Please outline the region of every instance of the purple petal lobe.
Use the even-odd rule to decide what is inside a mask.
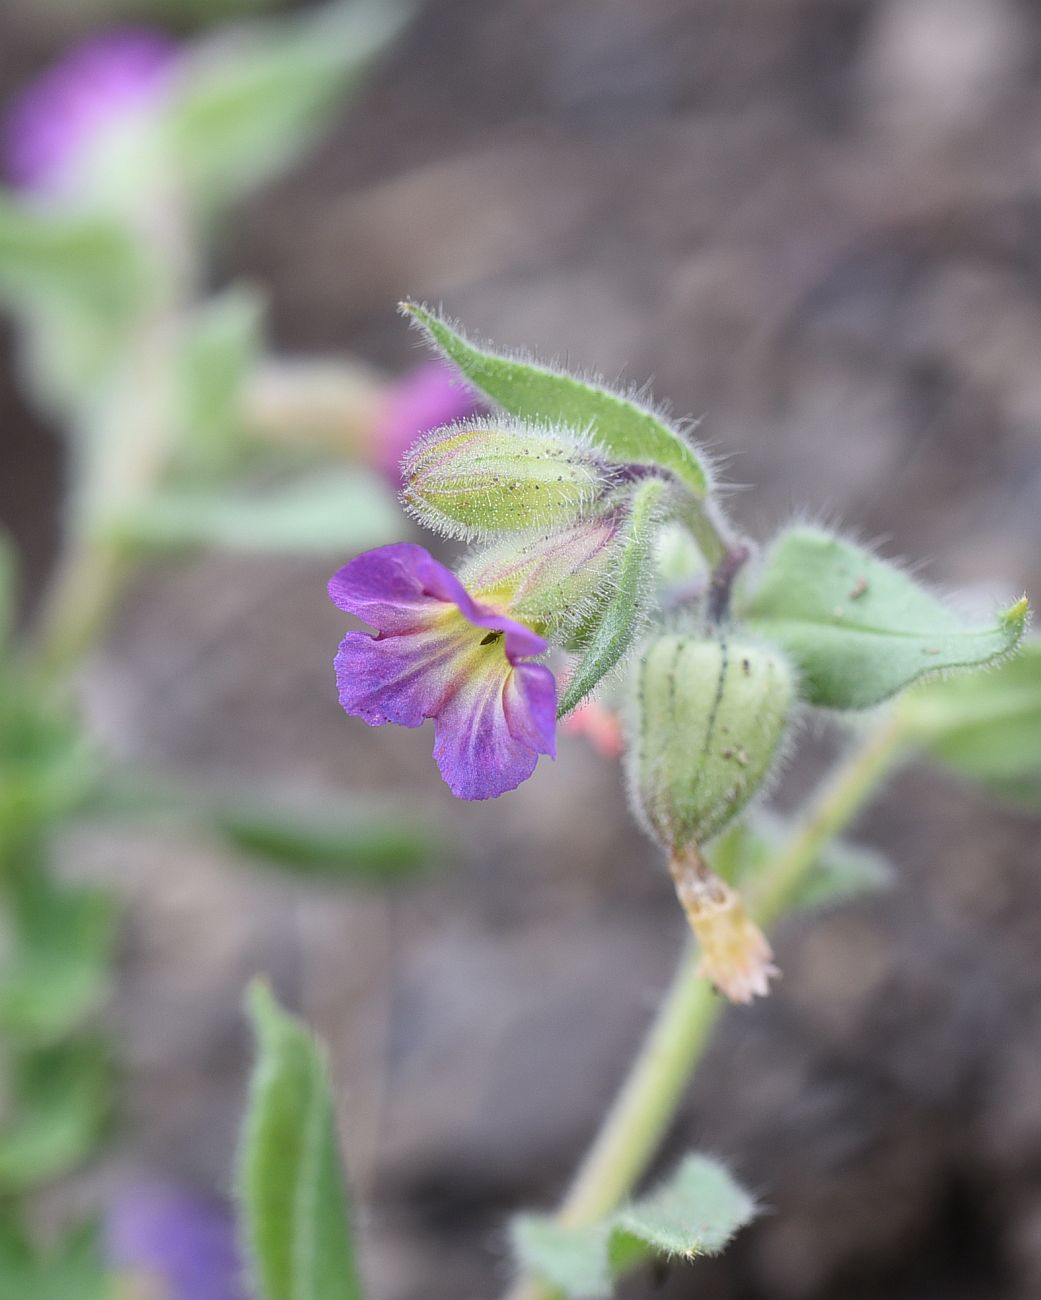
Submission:
[[[172,1187],[148,1184],[124,1188],[110,1207],[106,1223],[107,1251],[111,1264],[120,1271],[152,1281],[161,1288],[158,1293],[170,1300],[246,1300],[242,1263],[236,1245],[234,1224],[229,1208],[217,1201]]]
[[[521,663],[514,668],[504,688],[503,710],[510,733],[515,739],[539,753],[554,757],[556,753],[555,738],[557,697],[555,680],[549,669],[542,665]]]
[[[120,119],[151,107],[162,92],[177,48],[159,32],[144,28],[128,28],[110,32],[78,46],[33,82],[14,101],[4,120],[4,147],[8,175],[15,186],[39,192],[62,188],[69,172],[98,133]]]
[[[472,679],[454,695],[436,719],[434,757],[445,781],[457,798],[480,800],[498,796],[517,787],[533,773],[538,755],[534,749],[511,733],[503,706],[503,697],[511,670],[503,658],[499,670]]]
[[[465,673],[465,665],[458,661],[466,659],[471,650],[473,638],[467,635],[467,624],[458,616],[442,629],[376,637],[358,632],[347,633],[334,660],[340,702],[345,711],[374,727],[390,723],[417,728],[427,719],[436,716],[459,673]]]

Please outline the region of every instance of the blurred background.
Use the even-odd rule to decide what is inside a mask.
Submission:
[[[700,433],[721,458],[737,522],[760,539],[796,512],[841,523],[891,556],[921,558],[930,582],[1005,598],[1041,585],[1041,5],[1013,0],[427,0],[305,157],[244,200],[217,236],[209,287],[245,279],[268,295],[268,343],[283,354],[353,355],[385,375],[403,375],[423,358],[394,306],[405,295],[441,305],[479,335],[642,384],[681,412],[705,416]],[[388,889],[267,873],[162,818],[76,830],[61,841],[62,871],[115,887],[127,905],[106,1021],[119,1048],[120,1118],[105,1152],[46,1193],[44,1216],[94,1207],[126,1179],[158,1179],[217,1195],[227,1190],[249,1056],[241,991],[257,971],[330,1042],[346,1158],[361,1206],[365,1268],[384,1300],[486,1299],[508,1278],[504,1223],[517,1206],[552,1204],[592,1133],[669,975],[685,926],[655,852],[630,825],[616,765],[573,738],[518,791],[486,806],[454,802],[429,759],[429,731],[371,730],[338,710],[330,667],[343,620],[325,599],[325,578],[347,555],[205,554],[160,559],[134,580],[80,683],[93,737],[133,769],[199,787],[408,812],[439,845],[439,868]],[[896,865],[895,889],[784,927],[777,946],[784,979],[771,999],[726,1014],[662,1162],[693,1146],[723,1156],[770,1211],[721,1259],[632,1278],[620,1295],[739,1300],[1037,1300],[1041,1282],[1041,820],[918,765],[899,775],[857,830]],[[67,456],[58,428],[25,394],[15,323],[0,327],[0,518],[24,557],[23,614],[29,618],[58,550]],[[149,22],[182,39],[259,4],[6,0],[0,18],[0,88],[10,97],[73,42],[118,21]],[[790,808],[822,772],[837,743],[824,724],[809,727],[777,795]]]

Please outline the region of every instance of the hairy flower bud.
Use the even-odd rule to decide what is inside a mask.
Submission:
[[[761,787],[784,735],[793,695],[792,673],[785,659],[772,649],[744,642],[672,634],[656,637],[645,647],[637,677],[637,720],[629,757],[630,780],[637,811],[652,834],[670,853],[710,840],[742,809]]]
[[[792,673],[783,657],[771,649],[740,641],[673,634],[656,637],[646,645],[637,676],[637,706],[633,740],[627,753],[633,803],[647,828],[666,850],[677,893],[701,947],[701,971],[732,1001],[745,1002],[768,991],[768,980],[775,970],[768,941],[745,913],[740,895],[707,868],[699,847],[724,828],[761,788],[784,736],[794,693]]]
[[[469,539],[527,530],[564,527],[578,519],[599,496],[614,485],[616,473],[585,437],[563,428],[527,424],[504,415],[470,419],[439,429],[416,442],[402,460],[403,501],[419,522],[447,536]]]
[[[532,625],[539,627],[566,645],[572,632],[595,615],[602,600],[610,593],[620,548],[625,539],[625,508],[616,508],[544,535],[533,533],[501,540],[472,555],[459,574],[470,589],[491,593],[508,602],[511,609]]]

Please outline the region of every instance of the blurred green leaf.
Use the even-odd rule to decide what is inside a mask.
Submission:
[[[5,1110],[0,1127],[0,1193],[22,1193],[39,1184],[59,1176],[86,1157],[99,1139],[111,1105],[111,1071],[106,1051],[96,1040],[86,1039],[29,1052],[10,1061]]]
[[[304,874],[381,883],[412,876],[430,863],[430,834],[399,819],[393,822],[372,817],[346,817],[334,820],[326,815],[309,816],[287,809],[238,806],[216,810],[212,820],[215,830],[237,850],[281,868]]]
[[[238,1184],[251,1269],[259,1300],[363,1300],[349,1221],[348,1203],[337,1145],[330,1087],[324,1057],[312,1034],[301,1022],[283,1012],[265,986],[254,986],[248,1003],[259,1045],[240,1151]]]
[[[789,909],[833,904],[889,887],[896,874],[883,855],[872,849],[849,841],[835,840],[825,847],[798,891],[789,902]],[[714,871],[725,880],[753,894],[757,877],[790,838],[794,828],[789,821],[768,813],[758,811],[734,825],[712,843],[708,856]]]
[[[422,329],[435,349],[456,365],[470,383],[509,412],[523,418],[562,423],[586,431],[615,461],[659,467],[672,472],[700,499],[708,494],[709,474],[694,447],[647,406],[596,384],[533,362],[515,359],[475,346],[445,320],[413,302],[401,307]]]
[[[600,1300],[611,1295],[617,1278],[648,1257],[692,1259],[721,1251],[737,1231],[751,1222],[757,1211],[753,1200],[718,1162],[703,1156],[690,1155],[684,1159],[672,1177],[651,1194],[627,1205],[601,1222],[578,1228],[563,1227],[543,1215],[523,1215],[513,1222],[513,1243],[521,1265],[568,1300]]]
[[[157,493],[136,512],[108,520],[108,537],[130,546],[145,549],[171,550],[211,547],[248,552],[326,554],[356,551],[390,541],[401,532],[400,513],[387,486],[375,476],[355,469],[331,470],[264,492],[169,491]]]
[[[781,534],[767,555],[757,584],[739,610],[751,629],[789,653],[800,673],[803,697],[811,704],[839,710],[872,707],[926,675],[956,668],[980,667],[1010,653],[1021,639],[1029,613],[1024,599],[986,625],[971,625],[912,580],[906,573],[858,546],[812,527],[797,526]]]
[[[115,897],[101,889],[84,886],[58,886],[33,865],[9,883],[11,950],[0,967],[0,1026],[9,1037],[41,1043],[52,1042],[73,1029],[100,1004],[108,988],[118,913]]]
[[[132,233],[117,222],[103,216],[38,210],[10,197],[0,195],[0,294],[18,300],[28,298],[89,299],[95,308],[126,309],[140,299],[145,280],[139,249]]]
[[[276,174],[309,144],[329,118],[339,100],[402,28],[413,9],[399,0],[356,0],[352,3],[336,3],[292,17],[255,23],[198,46],[182,73],[180,94],[173,107],[171,121],[172,143],[189,186],[200,206],[212,209],[252,189]]]
[[[0,1299],[5,1300],[117,1300],[107,1272],[96,1229],[92,1226],[76,1228],[62,1240],[45,1251],[38,1251],[8,1213],[0,1221]]]
[[[582,656],[568,681],[558,707],[558,716],[562,717],[573,710],[602,681],[631,647],[644,617],[649,588],[648,571],[653,561],[653,545],[658,517],[658,508],[665,490],[664,482],[650,479],[639,486],[633,496],[627,536],[620,558],[611,598],[601,612],[584,648]]]
[[[20,843],[35,830],[64,817],[83,804],[95,779],[92,748],[71,717],[47,697],[43,687],[26,673],[12,669],[0,675],[0,867],[2,871],[9,845]]]
[[[17,605],[17,567],[13,543],[4,531],[0,529],[0,672],[3,668],[3,660],[7,644],[13,634]]]
[[[177,466],[185,480],[214,480],[233,467],[243,448],[243,421],[242,398],[244,385],[260,353],[263,300],[257,293],[237,287],[201,304],[187,321],[175,378],[175,400],[174,425],[178,434]]]
[[[1025,639],[1018,653],[986,672],[933,682],[912,691],[900,703],[900,713],[914,740],[934,759],[963,775],[983,783],[1001,794],[1034,802],[1041,800],[1041,639]]]

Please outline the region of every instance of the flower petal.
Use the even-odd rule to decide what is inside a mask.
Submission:
[[[362,618],[383,634],[392,635],[428,627],[446,604],[454,604],[472,625],[505,634],[506,653],[511,661],[544,653],[548,643],[524,624],[475,602],[457,577],[420,546],[412,543],[397,543],[365,552],[340,569],[328,583],[329,597],[338,608]]]
[[[462,619],[456,618],[435,629],[375,638],[363,632],[349,632],[341,643],[335,662],[340,705],[350,714],[362,718],[370,727],[393,723],[407,727],[417,727],[435,715],[465,670],[472,635]]]
[[[503,693],[503,708],[508,728],[514,739],[527,745],[536,752],[555,758],[556,698],[556,684],[552,672],[543,665],[521,663],[515,667],[507,680]]]
[[[328,584],[328,596],[338,608],[362,618],[383,633],[391,634],[427,626],[433,617],[442,612],[446,601],[454,601],[453,595],[443,595],[442,591],[450,588],[444,577],[456,581],[449,571],[435,561],[423,547],[410,543],[397,543],[368,551],[358,556],[337,572]]]
[[[436,718],[434,756],[443,777],[456,797],[471,800],[481,800],[497,796],[517,787],[533,773],[539,755],[532,746],[511,732],[503,701],[514,671],[504,657],[493,669],[470,677],[443,707]]]

